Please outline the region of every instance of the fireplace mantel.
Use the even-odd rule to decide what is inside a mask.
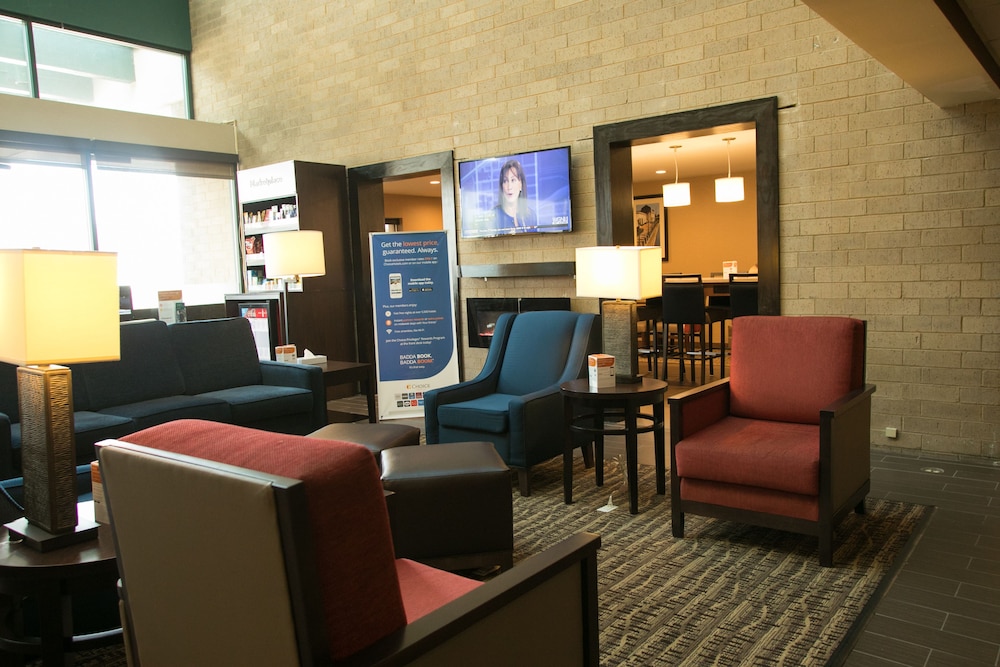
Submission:
[[[575,260],[566,262],[549,262],[527,263],[465,265],[459,266],[460,278],[488,278],[511,277],[540,276],[571,276],[576,274]]]

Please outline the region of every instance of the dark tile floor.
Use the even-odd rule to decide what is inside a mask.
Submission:
[[[872,497],[897,499],[936,507],[922,535],[874,612],[845,664],[852,667],[1000,665],[1000,466],[988,460],[872,451]]]

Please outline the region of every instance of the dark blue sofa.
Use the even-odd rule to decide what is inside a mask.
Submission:
[[[94,443],[183,417],[231,423],[272,431],[304,435],[326,425],[325,387],[320,367],[259,360],[249,322],[244,317],[167,324],[153,320],[121,323],[121,357],[119,361],[74,365],[72,371],[77,463],[83,464],[95,459]],[[20,475],[20,430],[15,366],[0,363],[0,480]]]

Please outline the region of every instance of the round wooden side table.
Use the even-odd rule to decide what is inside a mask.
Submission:
[[[563,459],[564,500],[569,505],[572,501],[572,463],[574,434],[581,433],[594,436],[595,449],[595,471],[597,486],[603,485],[603,439],[605,435],[625,435],[630,514],[638,513],[637,451],[638,433],[654,433],[654,455],[657,494],[665,495],[665,470],[664,397],[668,384],[661,380],[643,377],[640,383],[621,383],[598,389],[592,389],[587,378],[569,381],[560,385],[564,400],[564,415],[566,431]],[[623,426],[610,428],[605,423],[605,416],[619,415],[624,418]],[[640,413],[640,406],[652,405],[652,414]],[[644,425],[640,427],[639,420],[643,420]]]
[[[18,542],[9,541],[4,533],[0,547],[0,592],[7,612],[18,611],[24,599],[31,599],[38,612],[38,636],[24,636],[20,628],[10,626],[10,621],[19,617],[18,613],[8,613],[0,624],[0,654],[0,664],[8,664],[24,655],[40,656],[44,666],[73,664],[73,652],[122,642],[121,624],[86,634],[75,635],[73,625],[73,597],[97,593],[108,599],[106,610],[111,619],[117,619],[117,581],[119,577],[110,526],[101,525],[96,539],[44,552],[37,551]],[[80,508],[81,516],[87,510]]]

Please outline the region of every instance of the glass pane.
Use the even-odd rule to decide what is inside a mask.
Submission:
[[[3,203],[3,213],[0,217],[0,248],[38,248],[68,250],[91,250],[87,179],[80,155],[31,151],[0,146],[0,199]]]
[[[51,27],[32,24],[40,98],[136,112],[183,118],[187,118],[185,60],[183,55],[129,44]]]
[[[188,305],[224,303],[224,294],[239,292],[239,269],[234,204],[234,175],[232,167],[227,167],[228,179],[189,174],[196,170],[183,168],[184,163],[163,162],[160,169],[153,169],[148,159],[136,164],[139,170],[130,169],[130,162],[101,161],[96,165],[94,181],[98,244],[99,250],[119,252],[119,277],[121,284],[132,286],[134,308],[157,308],[159,291],[182,290],[183,300]]]
[[[31,96],[30,73],[27,63],[27,35],[25,22],[5,17],[0,17],[0,93],[27,96]]]

